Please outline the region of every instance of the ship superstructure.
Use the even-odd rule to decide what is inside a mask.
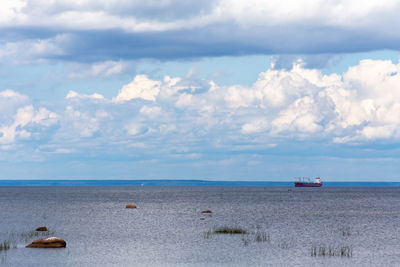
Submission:
[[[295,187],[321,187],[323,184],[320,177],[316,177],[313,182],[310,177],[296,177],[296,181],[294,183]]]

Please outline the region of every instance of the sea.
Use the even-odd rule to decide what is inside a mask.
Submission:
[[[294,188],[291,183],[258,184],[254,185],[192,183],[180,185],[175,181],[149,182],[141,181],[121,183],[100,181],[96,182],[24,181],[0,181],[0,247],[9,244],[10,249],[0,249],[0,265],[9,266],[253,266],[400,266],[400,188],[398,183],[378,184],[331,183],[320,188]],[[66,248],[46,249],[24,247],[34,240],[49,236],[54,236],[64,239],[67,244]],[[35,232],[38,226],[47,226],[48,232]],[[136,209],[124,208],[129,202],[137,205]],[[209,209],[212,213],[201,213]]]

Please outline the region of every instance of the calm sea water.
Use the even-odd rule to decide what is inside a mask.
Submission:
[[[400,187],[338,187],[316,188],[262,187],[111,187],[0,187],[0,241],[10,239],[17,240],[17,247],[0,253],[0,264],[11,266],[301,266],[400,266]],[[26,235],[37,227],[46,225],[54,235],[67,241],[67,249],[31,249],[23,247],[36,238]],[[312,247],[338,250],[345,247],[351,248],[352,257],[328,256],[311,256]],[[222,226],[240,227],[248,231],[248,235],[205,235]],[[138,209],[125,209],[126,203],[135,203]],[[214,212],[210,215],[200,214],[203,209],[210,209]],[[257,242],[257,233],[265,238],[264,242]]]

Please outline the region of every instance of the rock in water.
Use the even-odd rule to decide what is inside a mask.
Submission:
[[[34,241],[30,244],[25,247],[32,248],[57,248],[66,247],[66,242],[62,239],[55,237],[50,237],[46,238],[40,239]]]
[[[36,231],[48,231],[47,227],[45,226],[41,227],[36,228],[35,232]]]
[[[136,208],[136,205],[131,203],[132,204],[128,204],[127,203],[126,208]]]
[[[212,211],[210,210],[204,210],[200,213],[212,213]]]

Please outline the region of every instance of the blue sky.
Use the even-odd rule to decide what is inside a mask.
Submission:
[[[0,6],[0,179],[183,179],[288,181],[294,176],[320,176],[329,181],[400,181],[400,51],[400,36],[398,32],[400,4],[393,0],[349,1],[283,0],[279,1],[235,0],[200,1],[167,0],[163,1],[39,0],[4,0]]]

